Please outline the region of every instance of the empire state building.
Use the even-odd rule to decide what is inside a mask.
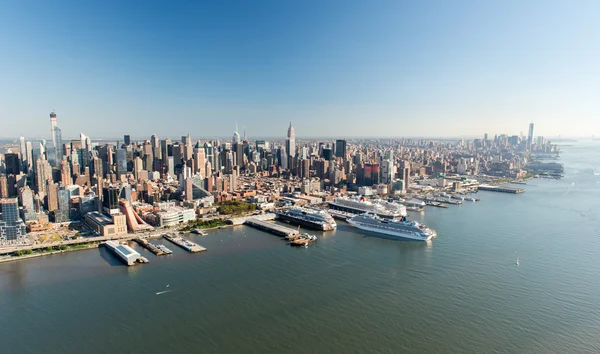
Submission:
[[[294,159],[296,154],[295,137],[295,132],[291,122],[290,123],[287,133],[286,144],[286,152],[288,156],[288,167],[291,171],[294,166]]]

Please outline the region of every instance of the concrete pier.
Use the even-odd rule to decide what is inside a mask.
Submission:
[[[525,190],[521,188],[506,187],[498,186],[485,185],[482,185],[478,186],[478,190],[487,191],[501,192],[505,193],[518,194],[525,192]]]
[[[173,243],[184,249],[189,252],[192,253],[202,252],[207,250],[206,248],[199,245],[191,241],[185,239],[181,237],[174,235],[168,235],[164,234],[163,237]]]
[[[285,237],[299,234],[299,230],[293,229],[273,223],[268,222],[252,218],[248,218],[244,224],[261,230],[267,231],[276,235]]]

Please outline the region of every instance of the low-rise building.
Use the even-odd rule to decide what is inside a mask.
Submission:
[[[84,218],[85,222],[101,236],[112,236],[119,235],[127,233],[127,229],[126,216],[120,213],[118,214],[113,214],[109,216],[95,211],[86,214]]]

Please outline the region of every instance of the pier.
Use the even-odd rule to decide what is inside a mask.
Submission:
[[[525,190],[521,188],[505,187],[497,186],[485,185],[482,185],[478,186],[478,190],[486,191],[501,192],[505,193],[518,194],[525,192]]]
[[[133,240],[141,246],[147,249],[153,253],[158,256],[164,255],[165,253],[153,244],[149,242],[145,239],[139,238],[137,238]]]
[[[267,231],[276,235],[285,237],[289,236],[298,235],[300,231],[283,226],[277,224],[264,221],[253,218],[248,218],[244,224],[261,230]]]
[[[174,235],[166,235],[166,234],[162,236],[166,239],[182,248],[191,253],[196,253],[206,251],[207,249],[191,241],[187,240],[182,237]]]
[[[148,260],[130,247],[126,245],[122,245],[114,241],[107,241],[103,243],[112,253],[124,263],[128,266],[136,265],[134,264],[138,263],[148,263]]]
[[[433,201],[426,201],[426,205],[429,206],[444,208],[448,208],[449,207],[445,204],[439,202]]]
[[[266,221],[274,220],[276,216],[274,213],[264,213],[266,214],[252,215],[243,217],[235,218],[230,219],[230,220],[234,226],[243,225],[245,224],[248,219],[253,219],[257,220]]]

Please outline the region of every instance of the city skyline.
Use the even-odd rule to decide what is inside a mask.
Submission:
[[[477,135],[449,136],[365,136],[339,136],[331,135],[301,136],[300,140],[322,139],[326,140],[345,139],[417,139],[443,140],[464,139],[474,139],[481,138],[482,134]],[[100,136],[92,137],[87,137],[82,131],[77,134],[81,139],[87,139],[99,142],[114,141],[118,142],[123,141],[129,146],[129,140],[147,141],[149,136],[124,134],[123,133],[119,136],[104,137]],[[533,130],[534,122],[529,122],[527,134],[522,131],[518,133],[503,132],[499,133],[482,133],[485,141],[488,137],[511,136],[528,137],[528,144],[531,145],[533,134]],[[295,136],[294,129],[290,120],[286,137],[278,136],[255,136],[247,137],[246,130],[246,126],[243,127],[243,140],[262,139],[266,139],[276,141],[285,141],[290,138],[290,130],[294,138]],[[54,109],[50,114],[51,140],[54,147],[56,131],[62,139],[61,129],[57,124],[57,115]],[[13,137],[9,138],[0,137],[0,139],[17,141],[19,139],[21,146],[21,150],[24,150],[23,145],[26,139],[31,142],[43,141],[45,150],[46,137],[25,137],[21,134],[20,138]],[[217,135],[207,136],[191,135],[188,130],[187,137],[198,140],[227,139],[225,135]],[[242,139],[239,133],[239,128],[236,121],[233,133],[233,138],[234,142]],[[172,135],[164,135],[159,137],[164,139],[178,139],[183,136],[179,134]],[[545,136],[545,138],[558,138],[567,139],[572,137],[559,135],[557,136]],[[73,137],[66,136],[65,139],[72,141]],[[150,138],[151,139],[159,136],[153,133]],[[576,136],[572,138],[581,138]]]
[[[114,2],[70,4],[37,1],[12,3],[3,9],[0,34],[8,55],[0,57],[0,66],[6,69],[0,88],[5,101],[0,117],[3,125],[1,137],[35,136],[47,137],[47,112],[56,108],[65,137],[75,136],[81,131],[94,131],[96,136],[113,137],[128,131],[133,136],[147,136],[158,132],[174,137],[187,130],[199,136],[227,136],[235,121],[246,126],[250,136],[280,136],[280,125],[293,120],[301,136],[355,137],[366,136],[473,137],[482,133],[523,132],[530,121],[538,122],[540,136],[600,136],[599,110],[593,93],[600,91],[600,73],[598,69],[600,25],[593,18],[600,6],[594,2],[539,1],[477,2],[381,2],[374,6],[358,2],[256,2],[236,5],[215,3],[165,5],[151,1],[141,10],[137,5]]]

